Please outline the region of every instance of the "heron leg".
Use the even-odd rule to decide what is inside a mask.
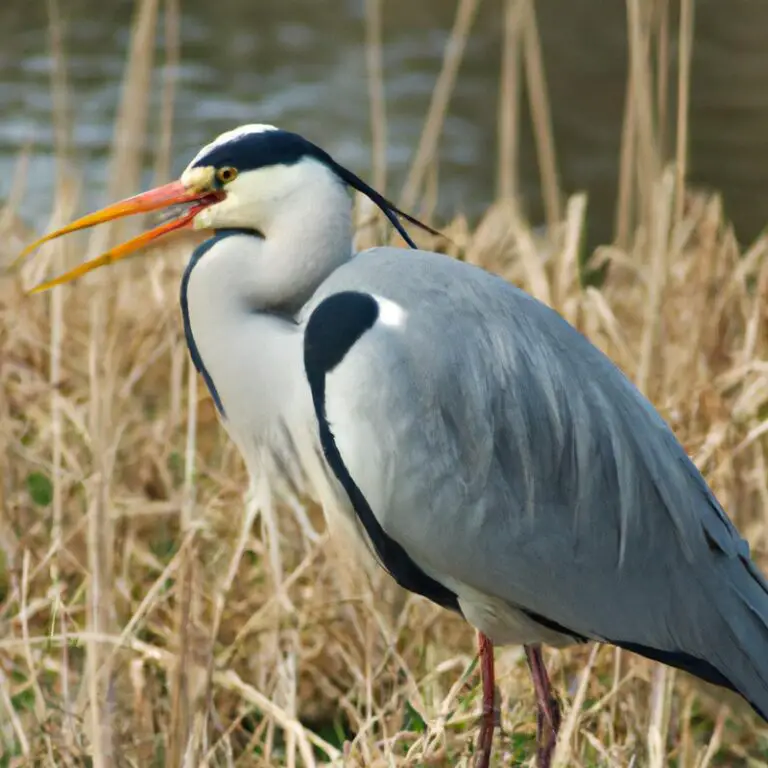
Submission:
[[[561,721],[561,715],[559,705],[554,695],[543,658],[540,645],[525,645],[525,651],[533,682],[537,701],[537,741],[538,745],[537,756],[538,768],[550,768],[551,762],[557,741],[557,737]]]
[[[494,647],[489,638],[481,632],[477,632],[478,646],[483,694],[483,707],[479,734],[477,744],[477,755],[476,768],[489,768],[494,728],[499,725],[500,715],[495,705]]]

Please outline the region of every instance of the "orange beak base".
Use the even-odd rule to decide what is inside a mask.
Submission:
[[[180,204],[188,206],[181,215],[119,245],[96,258],[86,262],[59,276],[35,286],[28,293],[42,292],[54,286],[69,282],[100,267],[120,260],[138,251],[149,243],[166,234],[189,226],[197,214],[206,208],[224,199],[225,193],[217,191],[191,191],[179,180],[121,201],[95,212],[82,217],[60,229],[46,235],[26,248],[15,261],[14,266],[43,244],[66,234],[130,215],[150,212]]]

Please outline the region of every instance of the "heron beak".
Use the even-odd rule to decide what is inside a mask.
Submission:
[[[212,168],[195,168],[181,179],[115,203],[96,212],[86,215],[32,243],[14,260],[14,266],[43,244],[63,235],[127,216],[155,211],[175,205],[184,205],[184,210],[180,215],[111,249],[105,253],[31,289],[28,293],[37,293],[74,280],[102,266],[114,263],[138,251],[151,242],[164,235],[191,225],[196,215],[206,208],[224,199],[226,194],[213,188],[214,172]]]

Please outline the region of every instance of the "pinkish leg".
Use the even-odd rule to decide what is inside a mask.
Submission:
[[[538,768],[550,768],[551,763],[557,741],[557,737],[561,721],[560,708],[554,695],[543,658],[540,645],[525,646],[525,651],[533,682],[537,701],[537,716]]]
[[[478,645],[483,695],[483,708],[480,729],[477,744],[477,753],[476,768],[489,768],[494,728],[498,725],[499,715],[495,706],[494,646],[487,636],[478,631]]]

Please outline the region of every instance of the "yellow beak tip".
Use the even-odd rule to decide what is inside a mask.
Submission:
[[[115,262],[143,249],[148,244],[161,236],[190,225],[198,213],[214,201],[221,199],[212,191],[192,192],[182,181],[176,181],[121,201],[94,213],[88,214],[65,226],[40,238],[26,247],[12,262],[9,269],[16,269],[23,260],[42,245],[63,235],[126,216],[153,211],[179,203],[192,204],[180,216],[164,223],[115,247],[98,257],[82,264],[57,277],[46,281],[26,291],[27,295],[37,294],[82,276],[101,266]]]

